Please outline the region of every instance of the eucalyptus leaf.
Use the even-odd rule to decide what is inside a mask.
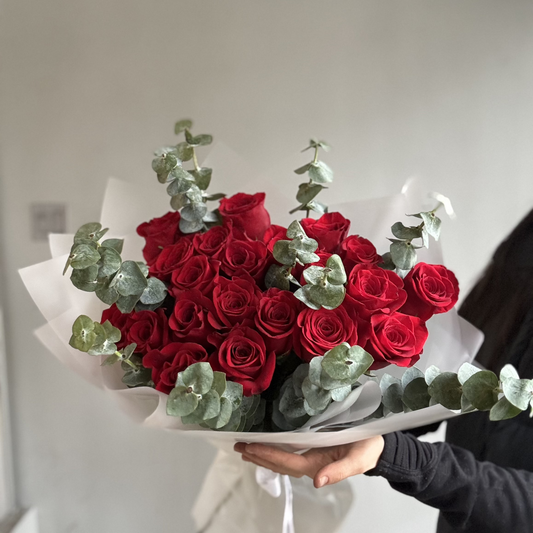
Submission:
[[[309,366],[309,374],[308,376],[311,383],[319,388],[321,385],[322,363],[324,356],[316,356],[310,361]],[[303,379],[301,383],[303,384]]]
[[[181,218],[189,222],[197,223],[197,221],[202,221],[207,212],[207,205],[202,201],[198,203],[191,203],[183,207],[181,211]]]
[[[325,410],[331,401],[331,393],[312,384],[310,380],[307,377],[302,384],[302,389],[305,399],[313,410],[317,410],[321,411]]]
[[[239,383],[231,381],[226,381],[226,387],[222,397],[230,400],[233,409],[238,409],[243,401],[243,386]]]
[[[509,378],[520,379],[518,373],[514,367],[510,364],[507,364],[501,369],[500,374],[500,379],[502,382]]]
[[[424,377],[416,377],[408,382],[403,392],[403,401],[406,406],[413,411],[425,408],[429,406],[430,398],[427,385]]]
[[[313,163],[308,163],[303,166],[296,169],[294,172],[299,175],[305,174],[311,168],[312,164]]]
[[[343,285],[347,282],[347,278],[343,263],[341,259],[338,255],[334,254],[329,257],[326,263],[326,268],[330,270],[327,275],[327,279],[331,284],[336,285]]]
[[[121,254],[123,249],[124,239],[119,239],[111,238],[113,239],[107,239],[105,240],[101,243],[101,247],[114,249],[118,254]]]
[[[213,374],[213,380],[212,389],[216,391],[221,398],[224,393],[226,388],[226,378],[224,372],[214,371]]]
[[[499,421],[508,419],[513,418],[522,412],[522,410],[516,406],[511,403],[506,397],[503,397],[491,408],[489,417],[491,421]]]
[[[147,386],[151,379],[151,369],[145,368],[141,366],[140,368],[134,369],[130,367],[124,374],[121,381],[129,387]]]
[[[463,385],[467,380],[475,374],[481,371],[481,369],[469,363],[464,363],[459,369],[457,373],[459,382]]]
[[[192,147],[186,142],[182,142],[177,145],[177,153],[180,160],[184,162],[189,161],[193,158],[194,151]]]
[[[184,178],[177,178],[170,182],[167,188],[167,194],[173,197],[186,192],[194,185],[194,181]]]
[[[495,405],[498,400],[498,395],[499,381],[496,375],[492,372],[486,370],[473,373],[463,384],[463,394],[475,408],[481,411],[485,411],[489,410]]]
[[[323,162],[319,161],[315,163],[312,163],[308,171],[309,176],[311,181],[316,184],[320,184],[329,183],[333,181],[333,172],[330,167]]]
[[[218,394],[215,390],[209,390],[199,399],[197,407],[193,413],[182,417],[182,422],[186,424],[193,423],[200,423],[218,416],[220,412],[220,398]]]
[[[166,411],[168,415],[181,417],[182,416],[186,416],[194,412],[198,405],[199,401],[197,394],[190,392],[188,387],[180,386],[176,386],[170,393],[167,400]]]
[[[430,385],[435,378],[436,377],[441,373],[440,369],[434,365],[431,365],[431,366],[427,368],[425,374],[425,378],[427,385]]]
[[[207,393],[211,388],[214,380],[214,374],[209,363],[207,362],[202,362],[198,363],[195,363],[191,365],[181,373],[182,375],[183,383],[188,387],[192,387],[195,393],[203,395]]]
[[[107,228],[102,231],[102,225],[97,222],[91,222],[83,225],[78,229],[74,237],[74,242],[75,244],[81,241],[85,241],[87,240],[95,242],[99,240],[99,236],[107,232]]]
[[[88,244],[79,244],[74,246],[71,252],[70,257],[70,265],[74,269],[83,269],[96,264],[100,259],[100,254],[96,248]]]
[[[342,387],[336,388],[330,391],[331,393],[331,397],[333,401],[340,402],[344,400],[348,397],[352,390],[351,386],[347,385]]]
[[[118,271],[122,263],[121,254],[112,247],[108,247],[100,246],[99,253],[101,258],[97,265],[98,269],[98,278],[106,278]]]
[[[193,221],[189,221],[183,218],[181,218],[179,222],[179,228],[182,233],[187,234],[196,233],[204,228],[204,224],[202,220]]]
[[[197,170],[193,170],[189,173],[195,178],[195,182],[199,189],[204,190],[208,188],[210,184],[212,176],[212,168],[202,167]]]
[[[411,244],[407,242],[393,242],[390,247],[391,258],[395,265],[400,269],[405,270],[409,270],[415,266],[417,257],[415,250]]]
[[[533,398],[533,380],[518,379],[511,377],[509,377],[502,382],[503,393],[509,402],[523,411],[527,409],[529,404]]]
[[[437,242],[440,235],[441,221],[434,213],[430,212],[423,212],[419,214],[423,220],[425,225],[425,229],[429,235],[433,237]]]
[[[95,265],[91,265],[83,269],[79,269],[73,270],[70,278],[73,285],[77,288],[83,291],[88,292],[92,292],[96,291],[97,287],[97,283],[96,279],[98,275],[98,267]]]
[[[298,418],[306,415],[306,411],[304,405],[304,399],[296,394],[293,386],[292,385],[292,377],[287,380],[288,383],[284,390],[283,394],[280,398],[279,405],[279,409],[282,414],[290,418]]]
[[[176,135],[177,135],[181,133],[186,130],[191,129],[193,124],[192,120],[188,119],[183,119],[177,122],[176,121],[174,130]]]
[[[174,210],[179,211],[179,210],[190,202],[186,195],[184,193],[182,194],[178,194],[174,196],[172,196],[170,203],[171,206]]]
[[[382,395],[382,403],[390,412],[395,413],[403,412],[403,408],[404,408],[402,400],[403,390],[399,379],[388,374],[384,374],[380,381],[380,387]]]
[[[304,183],[299,185],[299,189],[296,197],[297,201],[302,204],[306,204],[315,198],[321,191],[324,187],[319,184],[308,183]]]
[[[421,238],[422,236],[423,229],[419,227],[406,227],[402,222],[396,222],[391,228],[393,235],[399,239],[406,240],[410,241],[417,238]]]
[[[103,362],[101,365],[102,366],[109,366],[114,364],[121,360],[121,357],[115,353],[112,353],[114,354],[108,356]]]
[[[109,285],[110,288],[114,288],[120,295],[126,297],[135,295],[140,296],[148,285],[148,283],[139,265],[134,261],[124,261],[119,270]]]
[[[205,421],[208,427],[212,429],[219,429],[224,427],[230,421],[233,411],[231,401],[226,398],[222,397],[220,400],[220,405],[219,414],[212,418]]]
[[[293,265],[296,261],[297,251],[290,247],[291,243],[290,241],[283,240],[279,240],[274,244],[273,251],[273,255],[276,260],[280,263],[284,265]]]
[[[428,389],[432,398],[448,409],[457,410],[461,408],[461,403],[462,387],[455,373],[448,372],[444,372],[435,377]]]
[[[311,210],[321,215],[322,215],[328,212],[328,207],[324,204],[316,200],[312,200],[306,204],[306,208]]]
[[[265,276],[265,284],[267,288],[275,287],[284,290],[290,290],[290,283],[288,277],[288,271],[287,267],[274,264],[272,264],[269,268]]]
[[[134,310],[137,303],[139,299],[139,295],[123,296],[119,296],[115,303],[120,312],[124,314],[130,313]]]
[[[92,346],[96,338],[95,325],[94,321],[86,315],[80,315],[73,324],[72,329],[72,335],[68,343],[73,347],[87,353]]]
[[[154,277],[152,277],[147,279],[148,285],[144,290],[139,300],[144,304],[150,305],[151,304],[157,304],[163,302],[167,294],[167,290],[165,284],[161,281]]]
[[[406,370],[403,374],[401,378],[401,383],[404,390],[410,382],[418,378],[424,378],[424,373],[417,368],[415,367],[411,367]]]
[[[226,194],[222,193],[217,193],[213,194],[204,194],[203,196],[204,200],[209,201],[217,201],[221,199],[226,197]]]
[[[360,346],[356,346],[350,347],[347,343],[343,343],[328,351],[321,362],[322,370],[330,377],[337,380],[349,380],[353,383],[368,370],[374,361],[373,357],[369,354]]]

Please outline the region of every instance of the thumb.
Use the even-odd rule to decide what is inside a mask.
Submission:
[[[327,465],[318,471],[315,475],[313,480],[315,488],[320,488],[326,485],[329,485],[337,483],[349,477],[360,473],[359,467],[357,459],[350,454],[348,454],[341,459]]]

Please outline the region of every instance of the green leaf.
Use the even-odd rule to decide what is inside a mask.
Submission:
[[[98,267],[98,278],[106,278],[118,271],[122,263],[121,255],[112,247],[107,247],[101,246],[99,252],[101,258],[97,265]]]
[[[121,333],[119,329],[114,327],[109,321],[105,321],[104,324],[95,323],[95,331],[97,336],[92,347],[88,352],[89,355],[109,355],[114,354],[117,350],[116,344],[121,338]]]
[[[193,170],[189,173],[195,178],[195,182],[199,189],[204,190],[208,188],[210,184],[212,176],[212,168],[202,167],[197,170]]]
[[[95,265],[91,265],[83,269],[73,270],[70,278],[73,285],[77,288],[83,291],[88,292],[94,292],[97,288],[97,283],[96,279],[98,274],[98,267]]]
[[[404,389],[403,396],[403,401],[406,406],[413,411],[425,408],[429,406],[430,398],[428,391],[428,386],[425,381],[424,377],[416,377],[408,383]]]
[[[204,228],[204,224],[202,219],[195,221],[189,221],[181,217],[179,224],[180,231],[185,234],[189,234],[198,232]]]
[[[202,145],[203,146],[211,144],[213,139],[211,135],[203,134],[198,135],[194,136],[187,130],[185,130],[185,136],[187,143],[191,146],[198,146]]]
[[[382,403],[390,412],[395,413],[403,412],[404,408],[402,400],[403,390],[399,379],[388,374],[384,374],[380,381],[380,387],[382,395]]]
[[[394,263],[399,269],[404,270],[409,270],[413,268],[416,263],[417,256],[415,251],[412,245],[406,242],[393,242],[390,247],[391,258]]]
[[[422,237],[422,228],[416,227],[408,227],[404,226],[404,224],[400,222],[396,222],[391,228],[393,235],[399,239],[406,240],[411,240]]]
[[[147,279],[148,285],[144,290],[139,300],[144,304],[148,305],[161,303],[166,298],[167,290],[165,284],[161,281],[154,277],[152,277]]]
[[[509,402],[523,411],[526,410],[533,397],[533,380],[518,379],[511,377],[509,377],[502,382],[502,387],[504,395],[509,401]]]
[[[457,373],[459,382],[463,385],[467,380],[475,374],[481,371],[481,369],[469,363],[464,363],[459,369]]]
[[[102,229],[102,224],[94,222],[96,223],[89,223],[85,224],[79,228],[74,237],[74,243],[76,244],[80,241],[90,241],[97,242],[108,230],[108,228]]]
[[[218,416],[220,412],[220,398],[218,394],[215,390],[210,390],[202,395],[201,399],[199,399],[198,406],[194,412],[186,416],[182,416],[182,422],[186,424],[196,423],[200,423]]]
[[[170,393],[167,400],[166,410],[168,415],[173,416],[186,416],[192,413],[197,408],[199,401],[198,396],[188,388],[183,386],[176,386]]]
[[[175,154],[166,152],[159,155],[155,157],[152,161],[152,169],[157,173],[158,179],[161,183],[165,183],[167,181],[170,171],[180,164]]]
[[[333,172],[323,161],[319,161],[315,163],[312,163],[308,171],[309,176],[311,181],[316,184],[320,184],[329,183],[333,181]]]
[[[194,181],[184,178],[177,178],[170,182],[167,188],[167,194],[173,197],[186,192],[194,185]]]
[[[498,395],[499,381],[497,377],[493,372],[487,371],[478,371],[470,376],[463,384],[463,395],[467,397],[472,406],[481,411],[486,411],[491,409],[498,400]]]
[[[134,309],[139,299],[139,295],[132,295],[130,296],[120,296],[115,303],[118,309],[124,314],[131,313]]]
[[[491,408],[489,417],[491,421],[499,421],[508,419],[513,418],[522,412],[522,410],[509,402],[505,397],[503,397]]]
[[[177,154],[179,158],[182,162],[190,161],[193,157],[194,153],[194,149],[193,148],[189,146],[187,142],[182,142],[177,145],[176,150],[177,148]]]
[[[213,380],[212,389],[216,391],[221,398],[226,390],[226,376],[224,372],[214,371],[213,374]]]
[[[287,379],[287,385],[284,389],[283,393],[280,398],[279,407],[280,412],[287,417],[292,418],[298,418],[306,415],[306,411],[304,405],[304,399],[296,394],[295,390],[292,383],[292,378]]]
[[[194,392],[201,395],[205,394],[211,389],[214,378],[214,374],[209,363],[207,362],[202,362],[198,363],[195,363],[189,366],[186,370],[181,373],[183,382],[185,386],[193,388]]]
[[[297,201],[302,204],[306,204],[315,198],[320,192],[324,187],[319,184],[308,183],[304,183],[299,186],[299,190],[296,196]]]
[[[206,425],[213,429],[218,429],[222,428],[229,423],[230,419],[231,419],[233,410],[231,401],[226,398],[222,397],[220,400],[220,410],[218,415],[211,419],[205,420]]]
[[[312,164],[313,163],[307,163],[307,164],[294,170],[295,173],[299,175],[305,174],[311,168]]]
[[[431,365],[427,370],[426,368],[425,377],[425,378],[427,385],[431,385],[431,384],[435,378],[436,377],[441,373],[440,369],[434,365]]]
[[[121,351],[124,359],[130,359],[133,355],[137,346],[137,344],[136,343],[132,343],[128,345],[123,349]]]
[[[461,403],[462,387],[455,373],[445,372],[435,377],[435,378],[429,386],[429,393],[434,400],[448,409],[457,410],[461,408]]]
[[[329,310],[335,309],[341,305],[345,296],[345,286],[333,285],[328,282],[324,285],[306,285],[297,290],[294,295],[309,307],[316,310],[322,307]]]
[[[440,235],[441,221],[434,213],[430,212],[423,212],[419,214],[423,220],[425,224],[425,229],[429,235],[433,237],[437,242]]]
[[[95,325],[94,321],[85,315],[80,315],[73,324],[72,329],[72,335],[69,341],[69,344],[76,349],[87,353],[96,339]]]
[[[289,271],[287,267],[274,264],[272,264],[269,268],[265,276],[265,284],[267,288],[277,287],[282,290],[290,290],[290,283],[288,277],[288,273]]]
[[[310,380],[307,377],[302,384],[302,389],[305,399],[313,410],[317,410],[321,411],[325,410],[331,401],[331,393],[312,384]]]
[[[102,366],[108,366],[112,365],[121,360],[121,357],[115,353],[112,353],[114,354],[108,356],[101,365]]]
[[[74,246],[70,254],[70,265],[74,269],[83,269],[96,264],[100,259],[100,255],[96,247],[88,244],[79,244]]]
[[[500,379],[502,382],[509,378],[520,379],[518,373],[514,367],[510,364],[507,364],[501,369],[500,374]]]
[[[207,212],[207,205],[202,201],[198,203],[192,203],[185,206],[183,208],[181,211],[181,218],[189,222],[198,223],[196,222],[201,221]]]
[[[360,346],[356,346],[350,347],[347,343],[343,343],[328,351],[321,362],[322,370],[330,377],[337,380],[349,380],[353,383],[368,370],[374,361],[373,357]]]
[[[118,254],[121,254],[122,252],[123,247],[124,239],[106,239],[101,243],[101,247],[114,249]]]
[[[207,201],[217,201],[221,199],[226,197],[226,194],[222,193],[217,193],[213,194],[205,194],[203,195],[203,199]]]
[[[280,263],[284,265],[291,265],[295,264],[297,255],[296,250],[290,248],[291,242],[289,241],[283,240],[279,240],[274,244],[273,251],[273,255],[276,260]]]
[[[326,268],[330,270],[327,275],[327,279],[331,284],[336,285],[343,285],[346,283],[347,279],[346,273],[341,259],[338,255],[334,254],[330,257],[329,257],[326,263]]]
[[[118,271],[108,287],[113,288],[122,296],[140,296],[148,285],[148,283],[139,265],[134,261],[124,261]]]
[[[345,400],[351,392],[352,390],[351,386],[347,385],[342,387],[336,388],[331,390],[331,397],[333,401],[339,402]]]
[[[321,387],[322,362],[324,356],[316,356],[310,361],[309,366],[309,381],[316,386]],[[303,384],[303,379],[302,382]]]
[[[129,387],[147,386],[151,379],[151,369],[142,367],[135,369],[130,367],[124,374],[121,381]]]
[[[174,130],[176,135],[180,134],[181,133],[186,130],[191,129],[193,124],[192,120],[188,119],[183,119],[175,123],[175,126]]]
[[[401,378],[401,383],[404,390],[410,382],[418,378],[424,378],[424,373],[419,370],[419,369],[415,367],[411,367],[406,370],[403,374]]]
[[[383,262],[377,265],[386,270],[394,270],[397,268],[396,267],[392,260],[390,252],[387,252],[382,255],[382,260]]]
[[[308,284],[316,285],[320,284],[327,279],[327,273],[325,268],[316,265],[312,265],[303,271],[303,275],[305,280]]]
[[[185,194],[184,193],[182,194],[178,194],[172,197],[170,203],[171,207],[175,210],[178,211],[183,207],[189,203],[189,200]]]
[[[328,207],[324,204],[315,200],[313,200],[307,203],[306,208],[307,208],[321,215],[322,215],[328,212]]]

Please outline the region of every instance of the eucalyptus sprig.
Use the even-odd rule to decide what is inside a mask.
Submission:
[[[301,175],[307,173],[309,177],[309,182],[300,184],[296,198],[300,205],[289,212],[292,214],[298,211],[306,211],[308,218],[310,211],[315,211],[321,215],[327,212],[328,207],[324,204],[315,200],[316,196],[325,188],[324,184],[333,182],[333,172],[327,164],[319,160],[319,150],[322,149],[327,152],[330,148],[327,142],[311,139],[309,146],[305,148],[302,152],[312,149],[314,150],[314,156],[312,161],[294,171],[296,174]]]
[[[417,226],[406,226],[401,222],[397,222],[390,228],[395,238],[393,239],[387,239],[391,241],[390,251],[383,255],[384,262],[383,266],[388,269],[397,270],[399,274],[407,272],[413,268],[417,260],[416,250],[424,247],[429,249],[429,238],[431,235],[437,242],[440,236],[441,219],[436,216],[437,210],[444,205],[440,201],[437,206],[431,211],[417,213],[408,216],[416,217],[423,221]],[[420,238],[419,245],[412,244]]]
[[[70,279],[75,287],[86,292],[94,292],[99,299],[108,305],[116,304],[119,310],[124,313],[129,313],[139,306],[144,309],[156,309],[166,298],[167,290],[165,284],[156,278],[148,277],[148,268],[144,262],[123,261],[121,256],[123,244],[123,239],[109,239],[99,242],[109,228],[103,229],[101,223],[87,223],[79,228],[74,237],[74,241],[63,272],[64,275],[70,266],[73,270]]]
[[[457,372],[441,372],[436,366],[431,366],[424,373],[415,367],[408,369],[400,379],[384,373],[380,383],[382,394],[383,414],[413,411],[438,404],[452,410],[459,410],[463,413],[475,411],[490,411],[490,419],[496,421],[513,418],[530,407],[533,416],[533,380],[521,379],[513,365],[505,365],[498,376],[490,371],[480,369],[468,363],[464,363]]]
[[[261,423],[265,412],[264,402],[259,396],[243,397],[243,386],[235,382],[226,381],[226,376],[224,372],[213,371],[209,363],[205,362],[199,362],[191,365],[178,374],[176,386],[170,393],[167,402],[167,414],[173,416],[179,416],[184,424],[196,424],[216,430],[227,431],[249,431],[254,425]]]
[[[368,371],[374,360],[361,346],[351,346],[347,343],[343,343],[328,351],[324,356],[314,357],[309,364],[301,364],[285,382],[281,388],[279,400],[274,407],[283,417],[283,422],[278,415],[275,419],[282,429],[295,429],[302,426],[310,417],[323,413],[333,401],[344,401],[354,388],[360,385],[358,381],[361,376]]]
[[[207,134],[194,135],[191,133],[192,121],[187,119],[178,121],[175,125],[175,133],[178,135],[184,132],[185,140],[174,146],[164,147],[156,151],[152,164],[152,169],[156,172],[159,182],[168,184],[167,192],[171,197],[170,206],[181,214],[180,229],[183,233],[194,233],[220,223],[220,217],[217,210],[209,212],[207,206],[207,201],[216,201],[226,196],[222,193],[211,195],[205,192],[210,184],[212,176],[212,169],[207,167],[201,167],[198,162],[196,150],[199,146],[206,146],[212,143],[213,137]],[[188,170],[183,168],[183,162],[192,161],[193,168]]]

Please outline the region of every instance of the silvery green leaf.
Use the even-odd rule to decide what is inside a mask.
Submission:
[[[194,183],[194,178],[191,173],[184,169],[180,166],[176,166],[170,173],[170,176],[175,179],[179,179],[189,181],[193,183]]]
[[[404,242],[393,242],[390,247],[390,252],[392,260],[397,267],[403,270],[409,270],[415,266],[417,257],[416,253],[413,247],[410,243]]]
[[[309,286],[305,285],[307,286],[302,287],[295,292],[294,295],[297,298],[310,308],[316,310],[318,310],[322,307],[309,298],[309,293],[308,289],[304,291],[305,287],[309,288]]]
[[[346,283],[347,279],[346,273],[341,258],[335,254],[328,258],[326,264],[326,268],[330,270],[327,275],[327,279],[331,284],[336,285],[343,285]]]
[[[102,230],[102,225],[96,222],[94,223],[87,223],[81,226],[77,231],[74,237],[74,242],[75,244],[81,241],[85,241],[87,240],[96,242],[108,231],[108,227]]]
[[[165,284],[161,281],[154,277],[150,277],[152,278],[148,278],[148,285],[144,290],[139,300],[144,304],[148,305],[161,303],[166,297],[167,291]]]
[[[135,343],[131,343],[121,350],[123,357],[123,359],[131,359],[134,354],[137,344]]]
[[[146,386],[151,380],[151,369],[141,367],[134,369],[130,367],[124,374],[121,381],[129,387]]]
[[[241,401],[240,410],[244,415],[246,415],[252,411],[254,407],[255,401],[254,396],[246,396],[248,397],[243,397]]]
[[[152,168],[158,176],[167,176],[172,169],[179,165],[179,161],[175,154],[167,152],[155,157],[152,161]]]
[[[119,361],[121,360],[120,356],[115,353],[112,353],[114,354],[108,356],[101,365],[102,366],[109,366],[114,364]]]
[[[503,397],[491,408],[489,417],[491,421],[498,421],[513,418],[522,412],[522,410],[511,403],[504,397]]]
[[[311,253],[316,251],[318,247],[318,242],[315,240],[305,236],[305,235],[295,237],[292,241],[290,245],[291,249],[297,250],[299,252],[304,252]]]
[[[298,366],[292,375],[292,383],[295,394],[299,397],[303,397],[302,386],[303,381],[309,374],[309,364],[304,363]]]
[[[172,197],[170,203],[171,207],[176,211],[178,211],[183,207],[189,203],[189,200],[185,194],[183,193]]]
[[[157,178],[159,183],[164,184],[168,182],[169,180],[169,172],[165,172],[163,173],[159,173],[157,174]]]
[[[202,220],[194,221],[189,221],[181,217],[179,224],[180,231],[185,234],[196,233],[204,228],[204,224]]]
[[[72,329],[72,335],[68,343],[73,347],[81,351],[86,352],[91,348],[96,338],[95,327],[94,321],[85,315],[80,315],[73,324]]]
[[[455,373],[445,372],[435,377],[428,389],[429,393],[433,399],[448,409],[455,410],[461,409],[461,403],[462,387]]]
[[[487,371],[479,371],[471,375],[463,384],[463,394],[475,408],[481,411],[486,411],[491,409],[498,400],[498,393],[499,381],[497,377],[493,372]]]
[[[133,295],[131,296],[120,296],[115,303],[117,307],[122,313],[126,314],[132,312],[135,308],[135,306],[138,301],[139,295]]]
[[[226,389],[226,379],[225,374],[224,372],[214,371],[213,374],[213,383],[212,388],[218,393],[220,397],[222,397]]]
[[[144,277],[147,278],[149,273],[149,268],[145,262],[141,261],[136,261],[136,263],[139,267],[140,270]]]
[[[329,183],[333,181],[333,172],[323,161],[319,161],[315,163],[312,163],[308,171],[309,176],[311,181],[316,184],[320,184]]]
[[[229,423],[233,411],[231,401],[226,398],[222,397],[220,400],[220,410],[218,415],[213,418],[209,419],[205,421],[208,427],[214,429],[218,429],[222,428]]]
[[[213,370],[208,362],[202,362],[198,363],[195,363],[189,366],[182,374],[183,383],[187,386],[193,388],[194,392],[201,395],[205,394],[211,389],[214,378]]]
[[[403,374],[401,379],[401,383],[404,390],[408,384],[415,379],[420,378],[424,378],[424,373],[419,370],[419,369],[415,367],[411,367],[406,370]]]
[[[203,199],[207,201],[217,201],[221,199],[226,197],[226,194],[222,193],[217,193],[213,194],[205,194],[203,195]]]
[[[73,285],[77,288],[83,291],[88,292],[94,292],[97,288],[97,283],[96,279],[98,274],[98,267],[95,265],[91,265],[83,269],[73,270],[70,278]]]
[[[320,379],[320,386],[322,389],[332,391],[339,388],[350,386],[356,382],[356,379],[349,379],[351,378],[343,379],[337,379],[331,378],[326,372],[322,372]]]
[[[207,145],[211,144],[213,139],[211,135],[203,134],[198,135],[194,136],[187,130],[185,130],[185,137],[187,142],[190,146],[194,146]]]
[[[320,258],[317,254],[310,252],[301,251],[297,251],[297,255],[296,259],[299,264],[304,265],[319,262]]]
[[[175,123],[175,134],[177,135],[181,133],[186,130],[191,129],[193,124],[192,120],[188,119],[183,119]]]
[[[290,283],[288,277],[288,271],[287,267],[274,264],[272,264],[269,268],[265,276],[265,284],[267,288],[275,287],[284,290],[290,290]]]
[[[317,410],[324,411],[331,402],[331,395],[330,391],[324,390],[311,383],[311,382],[307,377],[302,384],[302,389],[305,399],[309,405],[313,410]]]
[[[121,330],[115,327],[107,320],[101,324],[104,330],[106,341],[114,343],[119,342],[121,338]]]
[[[121,254],[122,252],[123,247],[124,239],[106,239],[101,243],[101,247],[114,249],[118,254]]]
[[[232,432],[237,431],[240,425],[241,420],[243,416],[240,410],[236,409],[237,410],[233,410],[229,421],[227,424],[219,429],[221,431],[230,431]]]
[[[182,142],[177,145],[177,153],[180,160],[184,162],[189,161],[193,158],[194,149],[186,142]]]
[[[312,407],[311,406],[307,400],[304,400],[304,407],[308,416],[315,416],[320,414],[326,409],[316,409]],[[291,421],[292,423],[292,418]]]
[[[434,213],[430,212],[422,212],[420,214],[425,224],[425,228],[429,235],[433,237],[437,242],[440,235],[441,221]]]
[[[403,391],[400,380],[388,374],[384,374],[380,381],[380,387],[382,395],[382,403],[390,412],[395,413],[403,412],[403,404],[402,399]]]
[[[296,250],[291,249],[290,246],[291,242],[284,240],[279,240],[274,244],[273,251],[273,255],[276,260],[280,263],[284,265],[292,265],[295,263],[297,254]]]
[[[504,395],[509,401],[509,402],[523,411],[526,410],[533,397],[533,380],[518,379],[509,377],[502,382],[502,387]]]
[[[197,187],[202,190],[206,190],[209,186],[211,181],[212,173],[212,168],[202,167],[197,170],[193,170],[189,173],[194,177]]]
[[[339,402],[345,400],[351,392],[351,386],[347,385],[347,386],[336,388],[332,390],[331,391],[331,397],[333,401]]]
[[[469,363],[462,364],[457,373],[458,379],[462,386],[471,376],[481,371],[481,369]]]
[[[218,416],[220,412],[220,398],[218,394],[215,390],[210,390],[201,396],[203,397],[199,401],[196,410],[188,416],[182,417],[182,422],[186,424],[189,423],[199,423],[213,418]]]
[[[309,296],[308,297],[310,300],[319,304],[326,309],[331,310],[340,306],[344,300],[345,296],[345,287],[341,285],[333,285],[327,282],[326,286],[319,285],[317,286],[307,286],[302,287],[302,290],[307,291]]]
[[[315,198],[320,192],[324,188],[322,185],[309,183],[304,183],[299,185],[299,189],[296,197],[297,201],[302,204],[306,204]]]
[[[182,208],[181,213],[181,217],[187,221],[196,223],[202,221],[208,210],[207,205],[202,201],[198,203],[192,203],[187,205]]]
[[[391,228],[393,235],[399,239],[411,241],[411,240],[422,237],[423,228],[415,227],[406,227],[402,222],[396,222]]]
[[[430,385],[435,378],[436,377],[441,373],[440,369],[434,365],[431,365],[431,366],[427,368],[425,374],[425,378],[427,385]]]
[[[87,244],[79,244],[74,246],[71,252],[70,257],[70,265],[74,269],[83,269],[96,264],[100,259],[100,255],[97,249],[91,245]]]
[[[387,252],[382,255],[382,260],[383,262],[378,265],[380,267],[386,270],[395,270],[396,268],[395,264],[393,263],[390,252]]]
[[[120,295],[113,287],[108,287],[111,282],[111,278],[106,278],[104,279],[99,279],[98,282],[95,293],[98,298],[103,302],[108,305],[113,305],[118,299]]]
[[[423,247],[428,248],[429,248],[429,235],[427,231],[424,226],[422,233],[422,237]]]
[[[306,413],[304,406],[304,398],[296,395],[292,382],[292,378],[287,379],[288,384],[285,388],[283,394],[280,398],[279,409],[281,413],[290,418],[298,418],[304,416]]]
[[[324,268],[319,266],[313,265],[303,271],[303,275],[306,282],[313,285],[317,285],[321,283],[326,280],[327,274]]]
[[[461,397],[461,413],[466,413],[470,412],[475,411],[474,407],[470,402],[467,397],[463,394]]]
[[[425,408],[429,406],[430,398],[428,391],[428,387],[425,381],[424,377],[417,377],[410,381],[404,389],[402,398],[404,403],[409,409],[413,411]]]
[[[295,173],[299,175],[301,175],[307,172],[311,167],[312,163],[307,163],[307,164],[294,170]]]
[[[374,361],[373,357],[358,345],[351,347],[345,342],[328,351],[325,355],[321,363],[323,372],[332,378],[338,380],[349,380],[353,383],[368,370]]]
[[[316,386],[320,387],[321,385],[322,364],[323,356],[317,356],[310,360],[309,367],[309,378],[310,382]],[[302,382],[303,384],[303,379]]]
[[[120,330],[113,327],[109,321],[105,321],[102,325],[95,323],[96,338],[91,348],[88,352],[89,355],[109,355],[114,354],[117,350],[116,342],[120,341],[121,335]]]
[[[193,185],[186,193],[185,193],[187,197],[191,202],[192,203],[204,203],[203,200],[203,194],[201,190],[194,184]]]
[[[298,237],[308,237],[303,229],[303,228],[298,220],[295,220],[288,226],[286,236],[290,239],[294,239]]]
[[[114,248],[101,246],[99,252],[101,258],[97,265],[98,269],[98,278],[106,278],[118,271],[122,263],[122,260],[120,255]]]
[[[188,387],[176,386],[170,393],[167,400],[166,411],[169,416],[186,416],[192,413],[197,408],[199,401],[198,396],[193,392],[189,392]]]
[[[195,183],[191,180],[183,178],[177,178],[170,182],[167,188],[167,194],[173,197],[179,194],[187,192]]]
[[[140,296],[148,285],[148,283],[139,265],[134,261],[124,261],[119,270],[111,282],[109,286],[114,289],[122,296],[131,296],[135,295]]]
[[[502,382],[509,378],[519,379],[519,375],[515,368],[510,364],[507,364],[501,369],[500,374],[500,379]]]
[[[306,204],[306,208],[311,210],[321,215],[322,215],[328,212],[328,206],[316,200],[312,200]]]

